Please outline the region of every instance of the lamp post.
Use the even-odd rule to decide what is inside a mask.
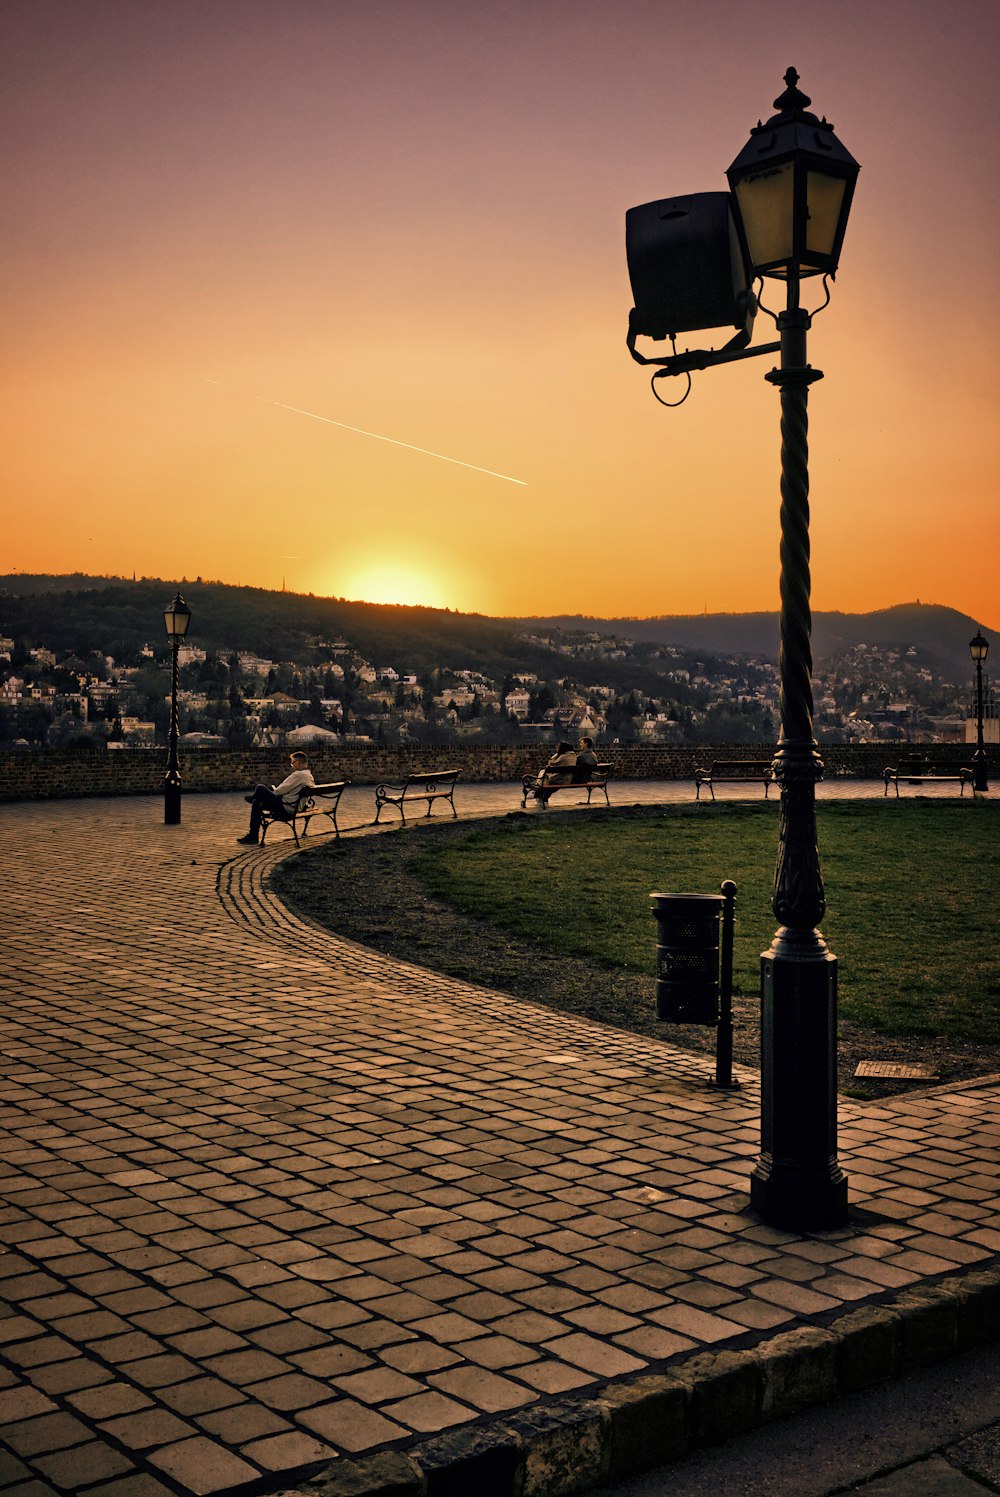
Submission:
[[[178,650],[181,639],[186,635],[191,617],[191,613],[179,592],[164,611],[165,628],[172,651],[171,712],[168,739],[168,759],[164,785],[164,825],[175,825],[181,822],[181,781],[178,756]]]
[[[764,376],[781,392],[780,735],[773,769],[782,794],[772,908],[781,925],[761,960],[762,1099],[761,1152],[751,1178],[751,1204],[770,1224],[798,1229],[833,1227],[847,1219],[847,1181],[837,1159],[836,1028],[837,963],[818,928],[826,907],[815,822],[815,785],[824,770],[813,731],[807,417],[808,387],[823,375],[807,363],[807,338],[812,316],[799,303],[802,279],[835,274],[859,167],[826,123],[807,111],[810,99],[797,89],[798,75],[791,67],[785,74],[786,89],[773,103],[778,113],[755,129],[727,173],[735,202],[738,223],[754,273],[786,282],[785,308],[777,316],[781,365]]]
[[[977,748],[973,756],[973,791],[988,792],[987,761],[984,743],[984,706],[982,670],[984,661],[988,653],[989,643],[982,634],[981,630],[977,630],[977,634],[970,643],[970,651],[976,667]]]
[[[689,374],[694,370],[777,351],[781,363],[764,377],[781,392],[780,735],[773,767],[782,795],[772,909],[780,926],[761,960],[761,1151],[751,1178],[751,1205],[769,1224],[794,1230],[833,1227],[847,1219],[847,1182],[837,1159],[836,1050],[836,961],[818,928],[826,907],[816,834],[815,785],[824,770],[813,732],[807,422],[808,387],[823,376],[807,362],[807,337],[813,314],[800,303],[802,281],[821,275],[829,302],[828,279],[835,276],[859,168],[826,121],[807,111],[811,100],[797,88],[798,74],[790,67],[772,117],[755,129],[729,170],[728,214],[714,193],[667,199],[631,210],[626,217],[626,244],[636,305],[630,317],[628,348],[637,362],[662,366],[652,379]],[[738,331],[720,350],[681,352],[654,359],[636,353],[635,335],[673,339],[678,332],[724,325]],[[781,342],[749,347],[755,313],[762,304],[748,286],[759,277],[785,282],[785,306],[773,315]],[[715,264],[710,297],[691,270]]]

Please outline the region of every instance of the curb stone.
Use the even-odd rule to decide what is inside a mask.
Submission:
[[[857,1391],[880,1379],[872,1374],[873,1367],[892,1369],[882,1375],[888,1377],[900,1367],[901,1320],[899,1314],[889,1306],[869,1306],[853,1311],[839,1319],[831,1329],[837,1338],[837,1382],[841,1395]]]
[[[610,1470],[614,1479],[619,1480],[651,1469],[683,1454],[691,1445],[690,1428],[691,1384],[679,1376],[668,1373],[661,1375],[646,1375],[629,1384],[609,1385],[602,1392],[601,1401],[608,1407],[611,1429]]]
[[[838,1338],[833,1331],[805,1327],[780,1334],[757,1348],[757,1360],[762,1380],[760,1411],[761,1420],[765,1422],[835,1398],[838,1393]]]
[[[477,1497],[569,1497],[664,1464],[699,1446],[721,1443],[739,1433],[1000,1337],[1000,1268],[946,1279],[936,1285],[904,1291],[888,1304],[858,1308],[822,1327],[806,1326],[784,1332],[749,1349],[700,1353],[666,1372],[608,1384],[587,1398],[568,1399],[478,1428],[456,1430],[408,1448],[335,1463],[317,1477],[279,1497]]]

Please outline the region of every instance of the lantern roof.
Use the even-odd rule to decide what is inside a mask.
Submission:
[[[790,66],[783,77],[787,87],[773,102],[777,113],[751,129],[750,138],[726,173],[731,183],[749,172],[799,155],[810,156],[821,161],[837,175],[854,175],[860,170],[859,165],[834,134],[833,125],[824,118],[819,118],[807,109],[812,100],[798,88],[799,74]]]

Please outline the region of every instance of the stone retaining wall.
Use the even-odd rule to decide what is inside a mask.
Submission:
[[[17,749],[0,752],[0,801],[159,793],[162,789],[166,762],[164,749],[131,749],[95,752]],[[535,771],[552,754],[551,745],[516,746],[457,743],[440,747],[383,747],[353,745],[310,752],[310,762],[317,781],[346,779],[357,784],[392,782],[420,770],[459,767],[465,782],[518,781],[524,773]],[[288,772],[287,748],[241,750],[219,749],[182,749],[181,772],[184,792],[241,790],[260,783],[276,783]],[[710,765],[714,759],[761,759],[771,752],[757,744],[600,747],[601,759],[612,763],[615,779],[692,779],[695,767]],[[885,743],[862,745],[824,745],[821,750],[827,774],[879,779],[885,765],[925,752],[937,759],[958,765],[969,763],[970,748],[959,744],[909,745]]]

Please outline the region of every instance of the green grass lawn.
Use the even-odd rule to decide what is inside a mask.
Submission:
[[[653,973],[656,926],[650,914],[649,891],[715,893],[726,877],[738,883],[734,977],[738,992],[753,993],[759,988],[759,958],[777,926],[770,905],[777,827],[775,805],[667,806],[653,815],[626,817],[605,813],[517,817],[436,847],[432,838],[411,865],[431,894],[516,936],[605,964]],[[997,886],[1000,881],[1000,804],[969,800],[910,799],[825,803],[816,808],[828,908],[822,929],[839,962],[840,1008],[844,1016],[875,1030],[1000,1044],[1000,960],[998,956]]]

